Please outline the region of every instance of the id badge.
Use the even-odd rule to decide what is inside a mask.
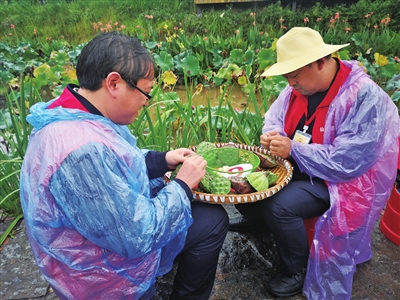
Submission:
[[[299,130],[296,130],[293,140],[302,143],[309,144],[311,140],[312,136],[310,134],[303,132]]]

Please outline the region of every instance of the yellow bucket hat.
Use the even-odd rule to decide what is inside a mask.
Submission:
[[[307,27],[294,27],[281,37],[278,40],[276,45],[277,49],[277,62],[271,66],[260,75],[263,76],[272,76],[286,74],[294,71],[334,52],[349,45],[349,43],[341,45],[335,45],[325,44],[320,34],[316,31]]]

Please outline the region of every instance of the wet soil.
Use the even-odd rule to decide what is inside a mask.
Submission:
[[[257,300],[276,299],[266,291],[265,284],[275,275],[278,264],[274,242],[271,234],[244,234],[229,232],[220,254],[219,263],[214,286],[210,300]],[[24,223],[22,221],[13,237],[2,247],[0,261],[0,299],[33,299],[54,300],[58,299],[48,284],[40,274],[34,261],[30,247],[26,237]],[[379,229],[380,218],[372,231],[372,240],[373,256],[371,260],[357,266],[357,270],[354,276],[352,300],[394,300],[400,299],[400,247],[386,238]],[[167,300],[172,284],[174,269],[171,272],[158,279],[156,284],[157,292],[153,300]],[[226,205],[229,216],[234,217],[239,214],[233,206]],[[286,299],[294,300],[305,299],[302,294],[297,295]],[[0,225],[0,233],[6,228],[7,221]]]

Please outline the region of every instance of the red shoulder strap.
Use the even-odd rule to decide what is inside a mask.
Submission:
[[[348,76],[351,70],[350,68],[346,66],[339,60],[339,69],[336,75],[335,79],[323,100],[317,108],[315,120],[312,132],[312,139],[314,143],[322,144],[325,128],[325,121],[327,112],[330,104],[336,96],[340,88]],[[293,135],[302,116],[307,113],[308,102],[308,98],[293,90],[289,102],[289,106],[285,118],[285,123],[284,130],[289,137]]]

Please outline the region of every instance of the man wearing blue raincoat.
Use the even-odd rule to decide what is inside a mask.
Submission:
[[[294,167],[292,182],[271,198],[252,204],[235,206],[244,216],[230,222],[230,230],[243,231],[255,226],[269,228],[273,233],[280,261],[281,272],[268,283],[269,292],[279,297],[290,297],[302,291],[308,299],[351,299],[353,275],[358,264],[371,259],[371,232],[390,195],[396,177],[399,146],[398,142],[400,127],[398,111],[390,97],[376,84],[369,77],[356,61],[344,61],[331,57],[332,53],[348,45],[326,45],[319,33],[312,29],[294,27],[277,41],[277,62],[264,72],[263,76],[283,75],[289,83],[266,113],[260,144],[274,155],[289,159]],[[315,234],[309,250],[304,220],[319,217],[315,225]]]
[[[60,97],[47,103],[39,103],[33,106],[27,120],[34,128],[30,139],[21,174],[21,199],[28,236],[38,267],[60,299],[149,299],[155,294],[155,278],[170,271],[174,262],[179,262],[170,299],[208,299],[213,286],[219,253],[227,232],[228,218],[223,207],[192,201],[192,190],[205,174],[206,160],[185,148],[164,152],[142,150],[137,147],[136,140],[125,125],[130,124],[143,106],[147,106],[154,80],[155,66],[151,56],[138,40],[119,33],[106,33],[96,37],[83,48],[77,64],[77,75],[80,86],[68,85]],[[167,171],[175,169],[178,164],[182,164],[176,178],[165,186],[163,176]]]

